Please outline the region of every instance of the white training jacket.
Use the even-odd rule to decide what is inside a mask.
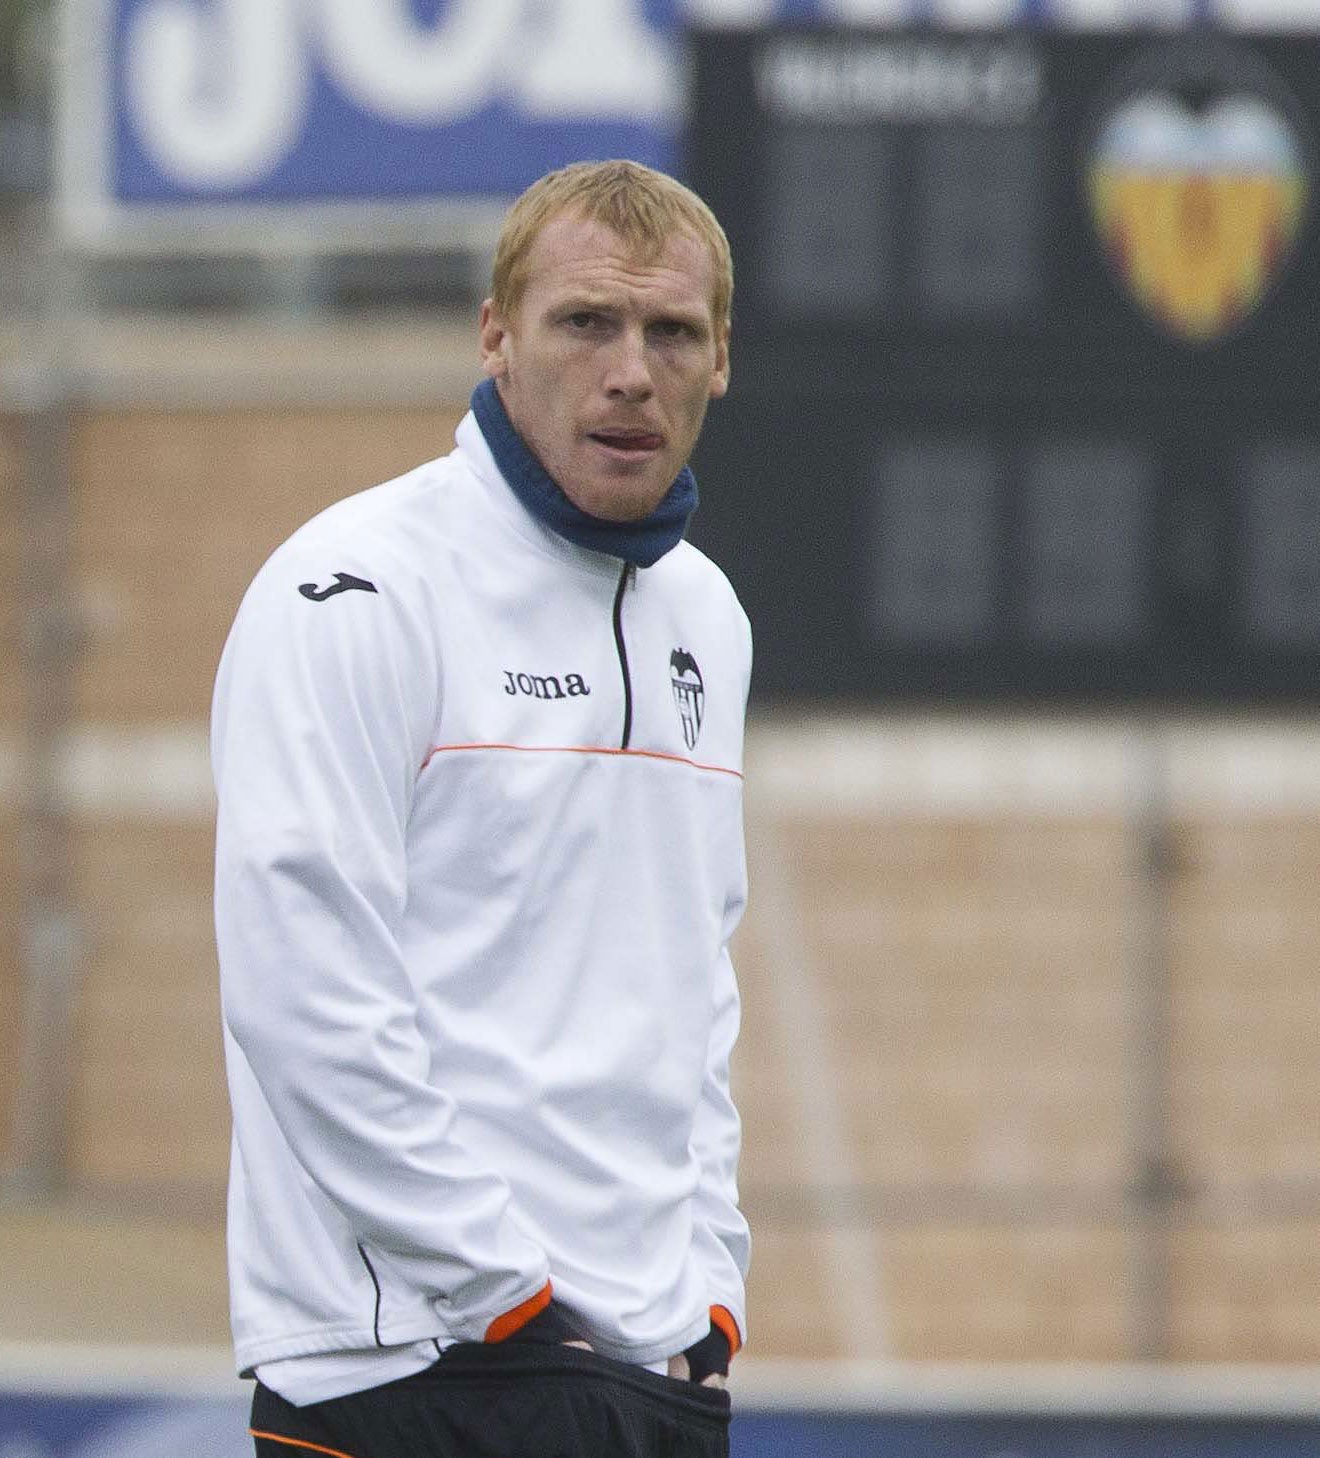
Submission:
[[[563,540],[530,515],[501,478],[474,417],[466,416],[452,454],[328,508],[275,552],[247,592],[224,652],[214,700],[213,763],[219,799],[215,903],[233,1133],[228,1229],[237,1366],[422,1341],[481,1340],[491,1322],[550,1281],[601,1354],[642,1364],[659,1360],[704,1336],[712,1304],[727,1307],[744,1333],[748,1236],[734,1185],[740,1133],[727,1075],[740,1009],[727,946],[746,898],[741,816],[742,733],[751,657],[749,626],[723,573],[687,542],[641,571]]]

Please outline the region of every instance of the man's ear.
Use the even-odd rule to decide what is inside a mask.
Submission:
[[[728,391],[730,377],[729,330],[726,326],[720,329],[717,339],[716,364],[712,375],[709,393],[709,399],[716,400],[723,398]]]
[[[492,300],[488,298],[482,303],[479,316],[479,341],[483,369],[486,375],[497,380],[508,374],[507,348],[508,344],[508,328],[498,313]]]

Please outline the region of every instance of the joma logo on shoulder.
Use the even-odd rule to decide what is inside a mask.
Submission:
[[[551,700],[590,695],[591,690],[581,675],[574,673],[566,674],[561,681],[559,676],[550,675],[546,676],[502,670],[505,678],[504,692],[511,696],[522,695],[544,700]]]

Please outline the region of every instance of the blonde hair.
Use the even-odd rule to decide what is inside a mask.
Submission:
[[[647,262],[653,261],[675,234],[689,233],[708,249],[713,267],[712,313],[717,326],[728,331],[733,289],[732,257],[725,233],[709,207],[692,191],[668,175],[629,160],[575,163],[543,176],[516,199],[505,220],[494,258],[491,295],[496,310],[507,319],[517,310],[528,280],[528,259],[535,241],[549,221],[566,214],[609,227]]]

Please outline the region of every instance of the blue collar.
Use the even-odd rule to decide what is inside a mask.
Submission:
[[[696,481],[689,467],[684,467],[652,515],[637,522],[611,522],[588,514],[570,502],[512,425],[492,378],[479,383],[470,398],[473,412],[502,476],[529,513],[565,539],[585,548],[616,556],[643,568],[651,566],[678,544],[698,500]]]

